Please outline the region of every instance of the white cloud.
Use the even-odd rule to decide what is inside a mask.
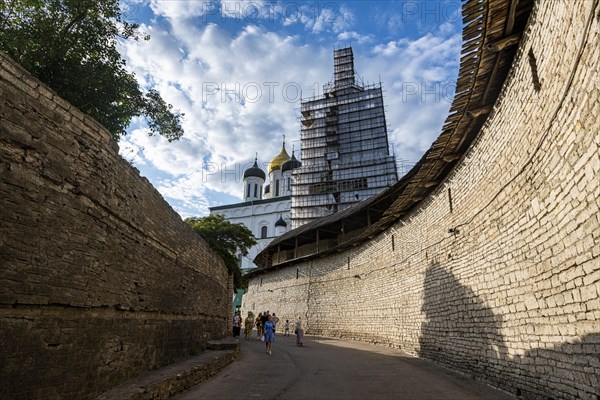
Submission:
[[[166,198],[172,202],[174,200],[178,202],[177,211],[184,217],[194,216],[200,214],[208,214],[208,207],[210,206],[206,198],[206,194],[207,188],[205,184],[205,175],[201,170],[188,175],[180,177],[174,180],[161,180],[157,186],[157,190]]]
[[[361,44],[359,43],[371,42],[373,39],[373,35],[363,35],[358,33],[354,31],[346,31],[342,32],[337,35],[337,39],[340,41],[350,41]]]
[[[338,33],[342,32],[350,28],[354,25],[355,21],[355,17],[351,10],[347,6],[342,5],[336,10],[337,12],[333,15],[333,19],[332,28],[333,32]]]
[[[401,60],[402,68],[398,68],[405,81],[428,81],[424,75],[431,72],[427,68],[434,68],[440,71],[446,71],[445,77],[438,80],[446,79],[453,70],[448,67],[457,67],[461,41],[460,34],[457,33],[449,35],[428,33],[424,36],[416,40],[401,39],[384,44],[376,45],[373,49],[374,54],[382,56],[383,59],[394,60]]]
[[[222,17],[240,20],[249,24],[257,24],[264,20],[279,21],[285,26],[297,23],[304,25],[306,30],[314,33],[327,32],[339,33],[351,28],[355,21],[355,17],[352,11],[345,5],[340,6],[334,2],[316,3],[276,2],[264,0],[220,0],[220,12]]]
[[[122,50],[129,66],[145,84],[152,83],[166,100],[185,113],[184,122],[185,135],[181,140],[169,143],[158,136],[148,136],[145,129],[136,129],[123,140],[128,144],[134,144],[139,158],[163,174],[163,181],[157,187],[164,196],[176,200],[189,209],[191,204],[198,203],[198,213],[204,210],[204,203],[198,201],[206,190],[214,190],[238,196],[242,193],[238,175],[243,171],[243,165],[252,162],[257,151],[264,166],[279,151],[282,134],[287,136],[289,150],[292,141],[299,139],[299,125],[296,110],[299,106],[300,90],[304,95],[311,94],[311,84],[330,76],[330,54],[322,49],[296,43],[295,38],[266,31],[262,28],[250,25],[234,36],[216,25],[197,26],[184,22],[175,25],[170,35],[158,26],[147,27],[153,38],[147,42],[124,43]],[[207,166],[212,169],[215,165],[220,170],[203,181],[199,177]]]
[[[330,7],[332,8],[326,7],[323,8],[317,17],[312,27],[312,32],[317,33],[325,31],[332,31],[335,33],[339,33],[352,27],[354,20],[354,15],[349,9],[344,6],[339,7],[335,6]]]
[[[398,54],[402,45],[403,44],[407,44],[411,43],[406,39],[396,41],[391,41],[385,44],[381,44],[377,45],[373,48],[373,52],[379,55],[388,56],[394,56]]]
[[[395,144],[396,157],[407,159],[413,162],[418,160],[439,134],[451,104],[459,61],[461,45],[461,34],[456,30],[451,30],[446,26],[442,26],[437,32],[429,33],[414,41],[400,39],[372,47],[371,67],[380,71],[387,95],[385,99],[387,108],[386,117],[391,128],[390,141]]]
[[[288,152],[294,143],[299,147],[299,89],[304,98],[319,94],[323,85],[333,76],[333,58],[329,44],[323,46],[304,44],[296,37],[269,31],[262,27],[250,24],[234,34],[215,24],[200,25],[181,15],[182,9],[162,3],[185,3],[156,1],[163,13],[173,19],[169,27],[155,25],[142,27],[152,35],[151,41],[124,43],[121,50],[129,66],[143,85],[156,87],[168,103],[185,113],[184,123],[185,135],[180,141],[168,143],[159,136],[148,136],[146,129],[135,129],[120,143],[136,156],[132,163],[156,172],[159,177],[157,188],[183,216],[207,214],[208,193],[219,192],[238,197],[242,195],[240,175],[253,161],[256,152],[264,169],[271,158],[279,152],[282,134],[286,135]],[[447,100],[427,93],[437,92],[426,85],[438,85],[438,90],[446,80],[453,80],[452,73],[457,68],[461,36],[445,27],[416,40],[398,39],[375,45],[369,49],[359,46],[354,49],[356,70],[368,80],[373,81],[381,77],[386,93],[387,121],[391,128],[389,135],[398,157],[416,161],[437,135],[450,104]],[[321,17],[316,28],[336,33],[339,40],[368,41],[371,37],[348,30],[354,20],[352,13],[342,7],[336,15],[341,19]],[[290,23],[301,23],[310,30],[314,30],[318,19],[309,20],[306,13],[296,12]]]
[[[213,14],[218,12],[218,2],[214,0],[186,1],[180,0],[150,0],[150,7],[154,13],[154,14],[164,16],[171,19],[180,19],[189,18]]]
[[[299,23],[303,25],[307,31],[314,33],[332,32],[338,34],[348,30],[354,25],[356,18],[352,11],[344,5],[340,6],[336,3],[330,2],[328,3],[317,3],[306,5],[290,7],[289,5],[284,8],[279,8],[279,14],[283,25],[287,26]]]
[[[455,28],[454,24],[448,21],[441,24],[439,28],[438,28],[440,33],[443,35],[451,35],[455,32]]]
[[[274,18],[278,8],[272,3],[262,0],[221,0],[221,15],[225,17],[242,20],[248,23],[255,23],[263,19],[270,19]]]
[[[119,145],[119,154],[128,162],[133,166],[138,167],[147,165],[146,161],[143,157],[143,148],[140,143],[137,143],[130,138],[132,137],[125,137],[120,140]]]

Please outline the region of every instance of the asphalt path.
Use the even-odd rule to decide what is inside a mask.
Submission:
[[[239,400],[254,399],[269,400],[273,399],[298,400],[357,400],[396,399],[507,400],[516,398],[482,383],[437,366],[428,361],[409,356],[395,349],[358,342],[306,336],[303,347],[297,347],[294,335],[287,337],[278,332],[271,355],[266,354],[265,344],[257,340],[255,331],[251,340],[240,339],[241,351],[239,360],[229,365],[215,376],[172,398],[178,400]]]

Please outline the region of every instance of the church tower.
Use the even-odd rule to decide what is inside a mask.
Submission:
[[[266,176],[263,170],[258,167],[257,160],[257,155],[253,166],[245,170],[243,177],[244,187],[244,201],[249,201],[258,200],[262,199],[263,184],[264,184]]]
[[[285,184],[284,177],[282,171],[282,167],[284,163],[291,159],[285,148],[285,135],[280,153],[271,160],[268,167],[270,190],[269,189],[270,194],[269,198],[275,198],[287,195],[285,188]]]
[[[302,163],[296,158],[293,149],[291,159],[283,163],[281,170],[284,181],[284,193],[287,197],[292,195],[292,184],[293,186],[292,178],[293,180],[292,174],[293,170],[301,167]]]
[[[302,156],[302,165],[294,174],[291,216],[293,228],[343,210],[384,190],[397,182],[397,173],[394,155],[390,155],[381,82],[366,86],[356,80],[352,47],[334,50],[334,81],[324,86],[323,95],[301,101],[301,129],[300,133]]]
[[[256,268],[253,261],[257,254],[264,248],[276,237],[288,231],[291,226],[290,212],[291,208],[291,197],[286,186],[285,177],[290,175],[288,168],[296,168],[300,163],[295,158],[291,159],[285,148],[285,136],[281,149],[268,165],[268,172],[260,168],[257,154],[253,164],[248,163],[247,167],[243,172],[243,201],[235,204],[222,205],[210,208],[210,214],[221,214],[228,222],[245,225],[253,234],[258,243],[250,248],[247,255],[238,254],[239,263],[243,271]]]

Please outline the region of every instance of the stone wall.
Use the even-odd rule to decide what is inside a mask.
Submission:
[[[225,335],[231,299],[226,266],[168,205],[148,181],[118,155],[118,148],[104,128],[60,98],[8,58],[0,53],[0,377],[0,399],[87,399],[144,371],[159,367],[204,348],[209,340]]]
[[[347,251],[270,270],[251,279],[243,310],[276,312],[282,320],[303,317],[308,333],[367,341],[397,347],[527,398],[597,400],[600,396],[600,98],[600,9],[598,1],[537,1],[506,86],[478,138],[446,180],[408,216],[367,243]],[[542,87],[534,88],[534,70]]]

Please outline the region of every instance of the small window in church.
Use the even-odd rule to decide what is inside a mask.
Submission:
[[[275,197],[278,197],[279,196],[279,192],[280,182],[281,181],[277,180],[275,182]]]
[[[258,192],[257,194],[258,188],[258,184],[254,184],[254,196],[255,198],[258,197]]]
[[[263,239],[267,238],[267,228],[268,230],[267,226],[263,226],[261,229],[261,239]]]
[[[247,197],[250,197],[251,187],[250,183],[249,185],[248,183],[247,190]]]

